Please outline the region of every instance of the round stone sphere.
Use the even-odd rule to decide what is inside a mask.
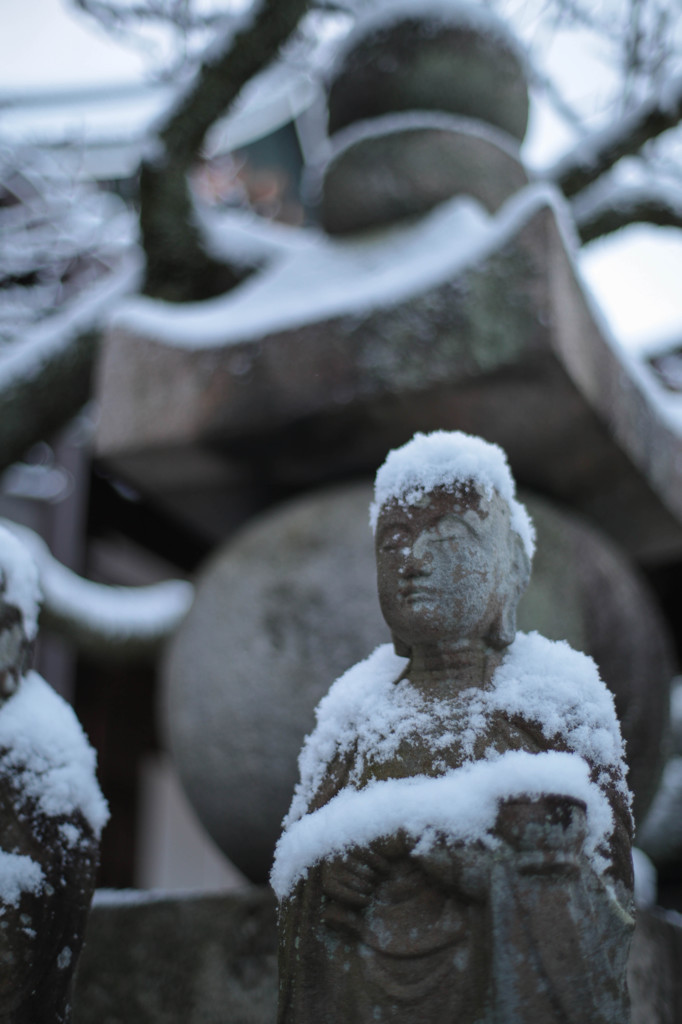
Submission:
[[[390,637],[377,603],[373,541],[367,519],[372,486],[364,482],[311,494],[271,510],[244,528],[216,553],[198,579],[194,606],[168,648],[163,667],[162,728],[187,793],[206,828],[228,857],[254,882],[266,881],[274,847],[297,780],[297,757],[304,737],[314,725],[314,707],[336,677]],[[624,555],[607,539],[580,519],[546,502],[523,496],[537,526],[538,544],[532,581],[519,609],[519,629],[535,629],[553,639],[563,639],[592,655],[615,696],[626,741],[638,817],[645,811],[658,780],[671,674],[665,630],[647,589]]]
[[[255,520],[217,552],[198,578],[194,606],[169,646],[163,671],[162,728],[188,797],[213,839],[246,875],[259,883],[267,879],[274,847],[298,777],[297,758],[304,736],[314,727],[314,708],[336,677],[390,637],[379,608],[376,593],[373,546],[368,513],[371,488],[364,484],[323,491],[280,506]]]
[[[613,694],[626,746],[626,758],[629,768],[628,781],[634,795],[633,808],[636,822],[642,822],[657,790],[666,759],[671,685],[674,669],[669,631],[646,580],[619,546],[577,514],[534,495],[521,494],[537,529],[537,546],[531,580],[518,608],[517,625],[523,631],[535,630],[553,640],[565,639],[575,648],[592,656],[599,667],[600,675]]]
[[[373,12],[361,17],[347,39],[331,73],[328,94],[328,130],[330,135],[355,122],[398,111],[413,110],[439,110],[482,120],[522,140],[526,132],[529,104],[524,61],[517,44],[499,19],[478,7],[454,4],[450,10],[442,3],[430,3],[426,0],[418,6],[403,4]]]
[[[319,217],[322,226],[329,234],[342,234],[366,230],[425,213],[443,201],[459,195],[467,195],[478,200],[491,215],[512,195],[528,184],[528,175],[520,161],[517,146],[509,144],[508,136],[488,126],[477,126],[469,120],[442,113],[409,112],[374,119],[335,136],[333,153],[323,171]]]

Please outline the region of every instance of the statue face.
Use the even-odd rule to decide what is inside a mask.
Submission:
[[[452,493],[437,489],[427,495],[419,505],[404,507],[395,502],[386,505],[380,513],[376,534],[376,550],[379,598],[383,615],[394,635],[410,646],[421,643],[456,642],[468,639],[485,639],[508,599],[510,575],[514,575],[509,508],[495,492],[489,500],[475,491]]]

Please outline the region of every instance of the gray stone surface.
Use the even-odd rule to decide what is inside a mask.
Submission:
[[[331,234],[342,234],[365,230],[426,212],[443,200],[462,194],[474,197],[492,214],[506,199],[528,183],[528,175],[506,136],[491,129],[486,132],[461,119],[420,113],[372,119],[364,124],[361,131],[352,128],[336,137],[334,154],[324,169],[319,215],[322,226]]]
[[[162,716],[165,734],[187,792],[212,837],[249,877],[264,881],[297,775],[296,760],[304,735],[312,728],[314,706],[336,676],[389,638],[377,602],[372,538],[366,517],[372,489],[368,483],[319,492],[267,513],[220,549],[199,577],[195,606],[168,649],[163,670]],[[605,680],[616,694],[632,766],[631,782],[638,793],[637,811],[646,806],[660,770],[670,671],[665,630],[648,593],[622,553],[579,519],[524,494],[539,531],[533,579],[519,609],[519,629],[537,629],[553,639],[564,639],[595,657]]]
[[[519,139],[524,137],[528,115],[528,96],[526,78],[517,46],[512,43],[504,28],[490,17],[486,24],[455,4],[449,13],[440,4],[436,11],[426,6],[420,11],[384,22],[372,18],[358,24],[339,64],[333,72],[329,92],[329,135],[354,122],[400,110],[441,110],[477,118],[499,127]]]
[[[240,894],[185,897],[172,896],[151,900],[140,893],[138,902],[100,902],[96,899],[88,925],[86,942],[77,976],[74,1000],[74,1024],[276,1024],[277,987],[275,898],[267,889],[259,889]],[[632,1005],[631,1024],[678,1024],[682,1017],[682,917],[673,913],[654,909],[638,911],[628,970],[628,980]]]
[[[213,838],[247,876],[259,881],[267,880],[274,845],[297,778],[296,760],[303,737],[314,725],[314,706],[339,674],[389,637],[377,604],[366,486],[336,489],[284,506],[254,521],[213,558],[199,577],[195,604],[169,647],[163,671],[162,727],[187,793]]]
[[[682,861],[682,680],[678,674],[671,689],[670,721],[670,739],[669,758],[664,768],[661,782],[647,816],[638,830],[637,845],[667,877],[677,873],[677,867]]]
[[[655,908],[638,911],[628,967],[628,984],[630,991],[632,1007],[630,1024],[678,1024],[682,1019],[682,916],[676,913]]]
[[[213,483],[212,504],[222,509],[235,479],[247,495],[255,470],[261,487],[275,484],[300,487],[354,472],[373,472],[387,450],[405,441],[417,429],[463,429],[504,445],[518,481],[584,512],[638,559],[654,562],[682,555],[682,440],[660,415],[650,393],[604,337],[579,284],[552,206],[529,201],[513,230],[500,237],[500,247],[441,283],[379,309],[367,309],[272,331],[255,340],[232,338],[224,345],[170,345],[154,334],[117,327],[104,339],[97,392],[101,407],[97,446],[111,468],[157,501],[168,501],[177,515],[191,515],[197,492]],[[220,314],[230,323],[230,299]],[[307,270],[299,286],[308,289]]]
[[[275,900],[268,889],[253,889],[225,895],[155,896],[140,891],[104,901],[94,900],[74,993],[74,1024],[274,1024],[277,993]]]
[[[668,751],[667,738],[670,684],[674,673],[671,637],[647,583],[621,549],[583,519],[533,495],[522,494],[536,525],[538,540],[531,584],[521,600],[518,616],[519,627],[527,631],[533,629],[553,639],[567,639],[571,645],[590,654],[598,664],[602,677],[614,694],[622,731],[626,740],[629,783],[635,795],[634,810],[636,820],[642,822],[656,791]]]

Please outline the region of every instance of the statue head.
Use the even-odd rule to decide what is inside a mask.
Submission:
[[[459,432],[438,431],[429,435],[417,434],[408,444],[391,452],[377,474],[371,519],[375,532],[379,598],[383,614],[392,632],[397,653],[408,656],[414,644],[457,644],[476,640],[498,650],[513,642],[516,630],[516,607],[529,578],[535,532],[525,509],[515,498],[515,486],[503,451],[497,446]]]

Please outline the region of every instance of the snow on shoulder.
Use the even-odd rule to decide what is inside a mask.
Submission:
[[[629,802],[630,795],[625,778],[624,747],[613,696],[601,678],[594,660],[589,656],[572,648],[566,641],[552,641],[535,632],[527,634],[519,632],[494,675],[492,690],[481,693],[478,709],[487,716],[499,710],[511,717],[519,715],[528,721],[537,722],[548,741],[560,736],[568,747],[593,765],[615,772],[615,783]]]
[[[3,600],[17,608],[22,616],[24,632],[29,640],[33,640],[37,635],[39,610],[42,597],[37,566],[31,555],[23,544],[5,528],[0,526],[0,579],[4,587]]]
[[[391,644],[380,645],[367,659],[353,666],[335,682],[316,708],[316,727],[305,741],[298,760],[300,780],[297,784],[290,809],[283,823],[285,828],[304,815],[322,781],[333,756],[355,748],[357,759],[385,755],[398,745],[402,737],[416,727],[428,727],[428,714],[421,711],[418,700],[411,687],[396,683],[407,663],[407,659],[397,656]]]
[[[96,757],[71,707],[35,672],[29,672],[23,679],[19,688],[0,708],[0,771],[13,777],[20,796],[34,800],[39,812],[50,818],[67,817],[80,810],[98,839],[110,815],[96,778]]]
[[[415,852],[424,852],[439,835],[458,841],[480,840],[484,845],[495,846],[494,827],[500,802],[516,796],[567,795],[583,801],[587,805],[588,835],[585,851],[599,874],[609,866],[602,850],[614,827],[613,813],[604,788],[613,785],[629,803],[623,742],[612,696],[601,679],[593,660],[562,642],[551,641],[536,633],[516,635],[488,688],[471,687],[450,700],[428,699],[402,675],[409,663],[385,644],[338,679],[317,707],[317,726],[306,740],[299,758],[300,777],[278,846],[271,881],[280,898],[318,861],[402,829],[416,841]],[[401,743],[416,735],[433,751],[434,763],[449,744],[460,745],[462,764],[438,776],[382,780],[361,786],[364,766],[389,759]],[[475,760],[474,744],[498,714],[538,725],[550,749],[537,753],[518,750],[501,753],[491,746],[481,760]],[[335,757],[351,761],[347,784],[329,803],[309,814],[308,810]]]
[[[473,481],[489,499],[495,490],[507,503],[510,510],[512,527],[520,536],[529,559],[533,556],[535,544],[535,530],[526,509],[515,497],[515,483],[510,471],[506,455],[502,448],[481,438],[458,431],[439,430],[428,434],[416,433],[412,439],[400,448],[391,450],[376,474],[374,500],[370,508],[370,523],[375,531],[381,507],[394,498],[404,505],[414,504],[425,494],[437,487],[454,490],[457,485]]]
[[[412,853],[416,856],[427,854],[441,837],[454,842],[479,842],[491,850],[500,844],[493,832],[501,802],[516,798],[539,798],[547,794],[561,794],[586,803],[588,831],[585,850],[597,871],[603,871],[609,864],[598,850],[613,828],[613,815],[606,796],[590,779],[587,763],[576,754],[554,751],[534,754],[516,750],[507,752],[495,761],[480,761],[468,764],[435,778],[423,776],[376,781],[361,790],[345,788],[325,805],[295,822],[282,835],[277,845],[270,881],[279,900],[287,897],[298,880],[307,876],[309,868],[330,856],[345,856],[352,847],[365,845],[376,839],[402,831],[415,842]]]

